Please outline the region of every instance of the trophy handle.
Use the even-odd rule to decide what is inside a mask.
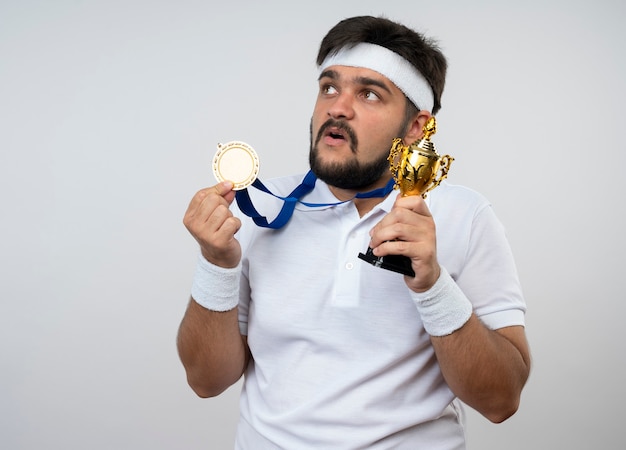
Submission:
[[[436,176],[432,181],[430,186],[424,194],[425,194],[440,185],[441,182],[447,178],[448,172],[451,164],[455,159],[449,155],[445,155],[439,158],[439,163],[440,163],[438,172]],[[425,195],[422,196],[425,198]]]

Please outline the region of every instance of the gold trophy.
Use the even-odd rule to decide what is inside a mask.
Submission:
[[[393,140],[388,159],[390,164],[390,169],[396,183],[394,188],[398,188],[403,196],[420,195],[425,199],[428,192],[439,185],[447,176],[451,164],[454,158],[449,155],[439,156],[430,137],[436,133],[436,120],[432,115],[423,127],[423,137],[407,147],[403,145],[401,137]],[[389,255],[377,258],[369,247],[365,254],[359,253],[358,257],[372,265],[413,277],[415,273],[412,268],[410,258],[402,255]]]

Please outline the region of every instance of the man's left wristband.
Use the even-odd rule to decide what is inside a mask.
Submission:
[[[197,264],[191,289],[191,296],[197,303],[208,310],[222,312],[231,310],[237,306],[239,301],[239,286],[241,274],[241,262],[236,268],[223,268],[210,263],[200,254]]]

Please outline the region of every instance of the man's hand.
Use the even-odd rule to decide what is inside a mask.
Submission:
[[[435,223],[422,197],[418,195],[404,197],[399,194],[392,209],[370,232],[371,239],[370,246],[376,256],[383,256],[392,254],[408,256],[411,260],[416,277],[404,277],[408,287],[416,292],[423,292],[431,288],[437,280],[440,274],[440,267],[437,260]]]
[[[241,221],[233,215],[229,208],[235,197],[235,193],[232,189],[233,183],[226,181],[214,186],[198,191],[191,201],[183,219],[184,225],[200,245],[203,256],[211,263],[221,267],[228,268],[236,267],[241,259],[241,246],[234,236],[241,226]]]

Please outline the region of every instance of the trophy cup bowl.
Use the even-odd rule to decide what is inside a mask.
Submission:
[[[430,117],[423,128],[423,137],[409,146],[404,146],[401,137],[393,140],[388,159],[390,164],[390,169],[396,183],[395,188],[399,189],[402,196],[421,195],[424,199],[429,192],[439,185],[447,176],[450,165],[454,159],[449,155],[440,156],[436,151],[435,147],[430,138],[436,131],[436,122],[434,117]],[[410,258],[402,255],[388,255],[380,257],[374,255],[372,249],[368,248],[365,254],[359,253],[359,258],[375,266],[413,277],[415,276]]]

